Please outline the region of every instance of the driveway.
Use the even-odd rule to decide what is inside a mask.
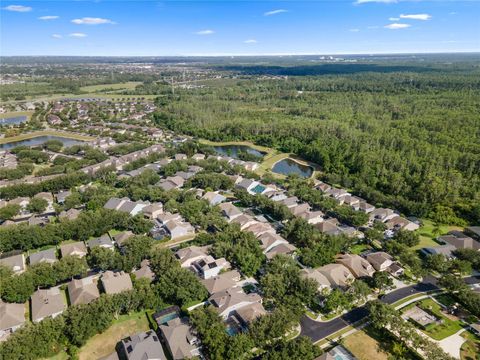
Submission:
[[[435,341],[445,352],[458,359],[460,359],[460,351],[462,344],[467,340],[461,336],[461,335],[463,331],[464,333],[465,329],[461,329],[456,333],[440,341]]]

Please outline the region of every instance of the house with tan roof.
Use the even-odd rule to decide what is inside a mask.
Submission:
[[[82,241],[77,242],[65,244],[60,246],[60,252],[62,256],[62,257],[69,256],[74,256],[83,257],[87,255],[87,249],[85,245]]]
[[[480,243],[471,237],[470,237],[459,231],[451,231],[446,235],[440,236],[437,240],[444,244],[449,244],[454,246],[458,249],[469,249],[480,250]]]
[[[321,211],[307,211],[297,215],[307,221],[310,224],[314,225],[320,223],[324,221],[324,217],[323,219],[324,213]]]
[[[88,248],[92,250],[93,249],[97,247],[105,248],[106,249],[114,251],[114,245],[108,234],[105,234],[101,236],[102,237],[92,239],[87,242]]]
[[[81,213],[81,211],[73,208],[70,209],[65,211],[66,210],[61,211],[59,215],[58,214],[59,219],[76,220]]]
[[[173,359],[176,360],[186,359],[196,357],[200,355],[199,342],[189,324],[187,319],[182,319],[177,317],[159,326],[159,330],[161,334],[165,344]]]
[[[9,303],[3,302],[0,298],[0,342],[6,339],[10,334],[14,332],[24,324],[26,320],[25,317],[25,304]]]
[[[305,278],[315,280],[318,285],[318,291],[321,292],[325,289],[330,290],[331,288],[331,284],[327,277],[316,269],[312,269],[306,268],[301,270],[301,276]]]
[[[271,249],[264,253],[268,260],[274,259],[273,258],[277,255],[291,255],[295,253],[297,249],[295,246],[287,242],[286,242],[273,247]]]
[[[348,268],[353,275],[357,278],[365,277],[369,277],[374,274],[375,270],[371,264],[366,260],[360,256],[355,254],[343,254],[337,257],[336,261],[341,264]]]
[[[129,231],[125,231],[117,234],[113,236],[114,241],[118,247],[122,247],[125,242],[131,237],[134,236],[133,232]]]
[[[393,264],[393,260],[392,256],[385,252],[380,251],[378,252],[371,253],[366,256],[366,260],[371,264],[376,271],[385,271]]]
[[[163,213],[163,204],[159,203],[156,203],[148,205],[142,209],[142,212],[145,217],[151,219],[156,219],[159,215]]]
[[[217,192],[208,191],[203,195],[202,199],[206,200],[212,206],[218,205],[226,200],[226,197],[222,195]]]
[[[230,220],[232,220],[239,216],[243,214],[240,209],[231,203],[223,203],[219,205],[220,211],[221,209],[222,214]]]
[[[243,230],[252,225],[258,222],[252,217],[252,216],[244,214],[243,214],[239,216],[234,218],[235,219],[231,220],[231,223],[237,224],[239,225],[241,230]]]
[[[73,279],[69,282],[67,287],[69,296],[70,304],[73,305],[83,304],[87,304],[91,302],[100,297],[99,289],[98,288],[97,277],[93,276],[89,276],[81,279]]]
[[[266,310],[261,303],[256,302],[240,308],[234,311],[234,315],[240,322],[245,328],[253,321],[262,316],[267,314]]]
[[[284,244],[289,243],[285,239],[276,233],[274,232],[266,232],[257,237],[261,243],[261,247],[265,254],[273,248],[281,244]]]
[[[155,277],[155,273],[151,270],[150,265],[150,263],[148,259],[144,259],[141,263],[141,264],[140,268],[133,272],[133,273],[137,279],[144,278],[149,279],[147,280],[153,281]]]
[[[250,305],[254,303],[262,303],[262,298],[257,293],[246,294],[241,287],[236,287],[215,293],[209,297],[209,301],[223,318],[226,319],[231,316],[233,312],[245,306]]]
[[[119,272],[107,271],[102,275],[101,281],[106,294],[115,294],[119,293],[133,289],[133,285],[129,274],[122,271]]]
[[[378,208],[370,212],[370,222],[379,221],[384,222],[384,223],[393,218],[399,216],[398,214],[391,209],[385,208]]]
[[[302,214],[309,212],[311,207],[310,206],[308,203],[303,203],[290,207],[289,208],[290,212],[295,216],[299,216]]]
[[[161,180],[157,183],[157,186],[161,188],[165,191],[169,191],[174,189],[178,189],[182,187],[183,187],[185,181],[182,177],[178,176],[171,176]]]
[[[179,249],[175,254],[180,263],[181,267],[185,268],[189,268],[193,262],[198,261],[208,256],[208,247],[199,247],[194,245],[185,248]]]
[[[349,286],[355,279],[353,275],[348,268],[341,264],[328,264],[316,269],[320,273],[326,277],[330,283],[332,287],[337,288],[343,288]]]
[[[232,288],[236,287],[238,282],[240,281],[241,277],[240,273],[236,270],[232,270],[225,272],[221,273],[213,277],[206,279],[201,279],[200,281],[204,286],[207,290],[210,295],[222,291]]]
[[[40,289],[32,294],[31,299],[31,317],[33,322],[39,322],[48,317],[54,318],[62,313],[67,308],[66,304],[64,300],[64,296],[58,287],[53,287],[48,289]]]
[[[244,231],[248,231],[253,233],[256,237],[258,237],[266,233],[275,233],[275,229],[268,223],[267,223],[256,222],[251,225],[245,228]]]
[[[173,240],[188,236],[191,236],[195,234],[195,230],[192,225],[188,222],[175,220],[172,220],[167,222],[164,226],[166,230],[167,230],[169,234],[171,239]]]

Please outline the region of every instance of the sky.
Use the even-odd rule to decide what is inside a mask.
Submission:
[[[203,1],[147,1],[105,0],[88,1],[76,0],[39,1],[1,0],[0,5],[0,55],[142,56],[246,55],[418,53],[439,52],[480,52],[480,0],[467,1],[417,0],[380,0],[234,1],[223,0]]]

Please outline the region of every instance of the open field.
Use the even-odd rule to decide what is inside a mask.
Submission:
[[[0,144],[4,144],[7,143],[20,141],[37,137],[42,136],[55,136],[68,138],[76,140],[85,141],[90,141],[95,139],[92,137],[69,132],[58,131],[52,130],[44,130],[40,131],[37,131],[19,135],[11,137],[3,138],[0,139]]]
[[[389,358],[388,354],[385,350],[381,348],[381,343],[374,338],[368,334],[368,327],[358,331],[351,335],[347,336],[344,340],[343,345],[354,355],[360,360],[386,360]]]
[[[28,121],[33,113],[33,111],[14,111],[12,112],[7,112],[0,114],[0,119],[4,119],[9,118],[21,116],[27,116]]]
[[[135,87],[143,83],[141,82],[124,82],[126,83],[104,84],[94,85],[81,87],[80,90],[88,93],[103,92],[108,92],[112,90],[114,91],[117,90],[126,90],[135,89]]]
[[[128,315],[122,315],[104,332],[93,337],[79,350],[79,360],[96,360],[113,352],[117,343],[122,339],[126,337],[149,329],[148,319],[144,312],[139,312]]]

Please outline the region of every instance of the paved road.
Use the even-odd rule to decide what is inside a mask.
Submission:
[[[328,322],[317,322],[304,315],[301,320],[301,335],[311,338],[314,343],[330,336],[346,327],[355,323],[367,317],[368,315],[368,310],[364,307],[360,307],[352,310],[342,316]],[[409,296],[439,289],[437,285],[437,279],[432,276],[428,276],[420,283],[399,289],[392,292],[382,297],[380,301],[390,304],[394,303]],[[480,283],[480,276],[464,278],[464,281],[468,284]]]

